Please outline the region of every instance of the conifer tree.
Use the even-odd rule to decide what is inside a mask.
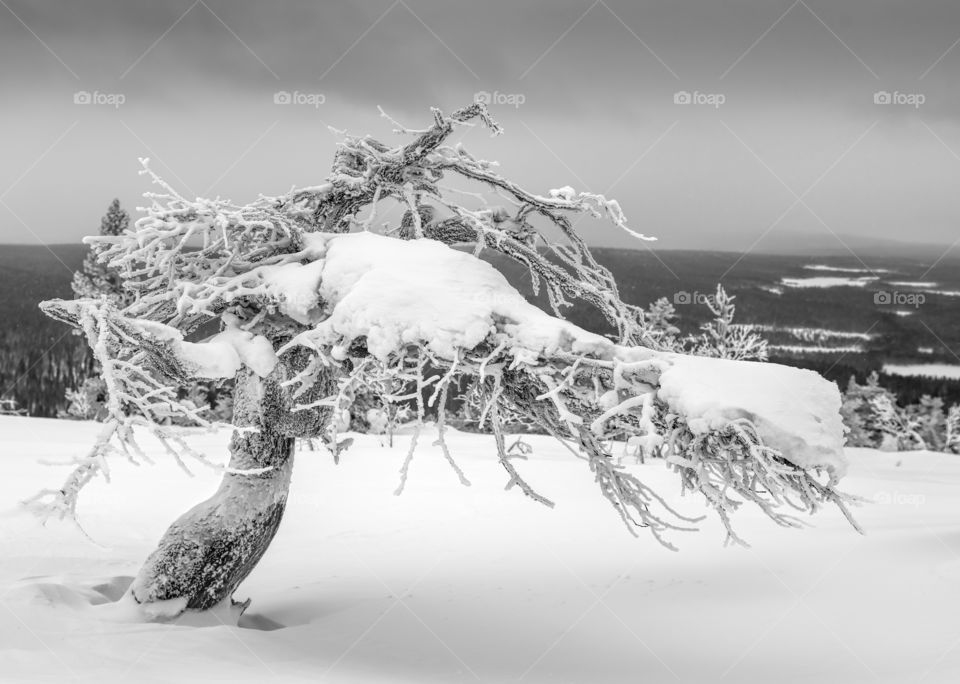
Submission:
[[[116,305],[122,308],[132,300],[131,294],[122,287],[122,280],[119,271],[106,263],[100,258],[107,247],[101,243],[94,242],[85,258],[80,270],[74,274],[72,285],[73,292],[77,298],[98,298],[105,295]],[[131,216],[121,207],[119,199],[114,199],[109,206],[107,212],[102,218],[99,232],[100,236],[121,236],[129,227]]]
[[[651,342],[658,346],[669,349],[675,348],[680,330],[675,324],[677,317],[676,310],[666,297],[661,297],[651,304],[643,313],[643,320],[647,334]]]
[[[690,353],[698,355],[724,359],[766,361],[768,356],[766,340],[756,333],[751,326],[733,323],[736,309],[734,303],[735,296],[727,294],[723,287],[718,284],[715,295],[707,300],[706,304],[715,318],[701,327],[702,333],[690,341]]]

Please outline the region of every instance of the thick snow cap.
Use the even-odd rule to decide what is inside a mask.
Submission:
[[[781,451],[788,460],[803,468],[826,467],[837,477],[845,471],[839,391],[815,372],[773,364],[722,360],[658,352],[644,348],[626,348],[544,312],[526,301],[501,273],[487,263],[430,239],[403,241],[367,232],[351,234],[309,234],[308,251],[324,265],[303,265],[303,276],[313,280],[312,290],[326,315],[306,337],[317,343],[343,350],[354,339],[365,335],[370,353],[382,359],[408,344],[423,343],[437,356],[452,360],[459,350],[470,350],[492,334],[519,360],[529,361],[561,351],[628,363],[642,361],[657,380],[657,397],[685,419],[695,433],[707,432],[738,418],[751,419],[765,443]],[[294,284],[300,307],[313,308],[314,302],[303,303],[304,283],[286,272],[285,279]]]
[[[295,339],[299,343],[330,347],[334,356],[342,356],[352,341],[364,336],[370,353],[381,360],[409,345],[424,344],[434,355],[449,360],[491,338],[518,362],[536,364],[541,357],[562,353],[585,355],[640,370],[640,379],[656,389],[656,397],[684,419],[695,434],[703,434],[738,419],[752,420],[764,442],[801,468],[825,467],[837,478],[845,472],[839,390],[814,372],[768,363],[721,360],[623,346],[546,313],[531,304],[490,264],[431,239],[403,241],[366,232],[349,234],[308,234],[302,261],[259,268],[263,295],[276,301],[281,312],[314,328]],[[188,343],[174,330],[158,324],[145,331],[170,340],[184,364],[202,377],[229,377],[244,364],[263,376],[271,371],[277,359],[267,339],[237,329],[229,320],[225,331],[203,344]]]
[[[669,354],[670,367],[660,375],[658,395],[673,411],[684,416],[693,433],[700,434],[721,427],[732,419],[747,418],[753,422],[765,443],[777,449],[794,464],[804,468],[829,467],[837,478],[846,471],[846,460],[843,454],[844,430],[840,414],[841,397],[836,386],[813,371],[769,363],[737,361]]]

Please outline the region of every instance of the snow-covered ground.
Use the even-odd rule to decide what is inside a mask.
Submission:
[[[788,334],[800,340],[807,341],[816,341],[828,339],[854,339],[866,341],[872,340],[876,336],[868,332],[839,331],[822,328],[806,327],[791,327],[768,324],[748,324],[751,329],[763,332],[775,332]]]
[[[839,353],[862,353],[865,348],[861,345],[844,345],[832,347],[809,345],[788,345],[772,344],[767,347],[772,350],[796,353],[822,353],[826,354]]]
[[[884,364],[882,371],[887,374],[905,376],[916,376],[940,378],[960,379],[960,365],[948,364]],[[931,353],[924,351],[925,347],[918,350],[922,353]]]
[[[422,439],[403,496],[392,496],[409,435],[400,435],[392,449],[362,435],[337,467],[327,453],[302,451],[297,456],[291,500],[280,532],[265,558],[236,594],[254,601],[238,627],[116,623],[108,600],[118,595],[170,521],[213,489],[218,475],[202,470],[189,479],[147,442],[159,465],[139,467],[116,461],[111,484],[93,483],[82,501],[82,519],[95,545],[70,525],[50,522],[45,528],[15,509],[15,503],[44,486],[57,486],[65,471],[36,462],[80,455],[96,433],[94,424],[0,416],[0,447],[4,456],[0,527],[0,681],[167,682],[171,681],[488,682],[925,682],[935,684],[960,681],[960,457],[922,452],[895,454],[853,449],[846,489],[877,502],[856,511],[868,535],[857,536],[835,509],[819,513],[807,530],[780,530],[752,509],[737,515],[739,530],[754,548],[723,548],[721,526],[709,518],[700,534],[673,534],[679,554],[663,549],[647,534],[632,539],[596,488],[585,465],[546,438],[530,438],[536,453],[517,467],[559,506],[552,511],[528,501],[516,490],[504,491],[505,475],[495,461],[491,437],[452,433],[450,443],[473,486],[464,489],[428,439]],[[694,499],[676,500],[677,483],[661,462],[636,467],[641,476],[687,513],[701,509]],[[210,453],[224,453],[227,433],[198,439]]]
[[[880,273],[890,273],[889,269],[871,269],[851,267],[836,267],[827,265],[815,264],[810,265],[804,265],[803,268],[808,270],[832,272],[853,273],[869,273],[873,274]]]
[[[821,328],[805,327],[790,327],[767,324],[750,324],[748,328],[763,333],[775,334],[774,341],[767,345],[770,351],[797,354],[839,354],[862,353],[866,350],[862,343],[850,343],[851,339],[867,342],[876,336],[869,333],[849,331],[839,331]],[[781,340],[784,336],[803,343],[794,343],[788,339],[785,343]]]
[[[893,286],[900,287],[923,288],[930,288],[937,287],[939,283],[926,281],[888,281],[887,284]]]
[[[781,284],[787,287],[796,288],[817,288],[848,287],[864,287],[868,284],[879,279],[871,276],[855,277],[837,276],[815,276],[817,277],[795,278],[781,277]]]

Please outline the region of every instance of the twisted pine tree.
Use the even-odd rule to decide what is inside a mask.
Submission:
[[[664,449],[684,488],[703,496],[735,539],[729,515],[744,502],[755,504],[781,526],[799,524],[785,509],[812,512],[828,501],[847,509],[834,486],[844,468],[838,392],[814,373],[779,366],[681,355],[659,349],[645,332],[642,312],[622,301],[610,273],[595,260],[570,219],[579,213],[607,219],[632,234],[616,201],[563,186],[540,196],[501,176],[495,165],[445,143],[457,126],[480,124],[501,133],[481,103],[447,114],[434,109],[432,125],[422,130],[398,129],[411,140],[393,147],[370,137],[345,137],[325,183],[239,206],[223,200],[186,199],[151,172],[145,159],[144,170],[159,189],[132,230],[87,239],[98,247],[98,263],[121,272],[126,301],[103,298],[44,302],[44,311],[83,330],[98,361],[109,393],[109,417],[94,445],[58,489],[42,492],[30,503],[43,513],[76,518],[78,493],[96,475],[106,476],[109,456],[146,460],[137,440],[152,434],[175,460],[218,466],[189,445],[189,430],[171,423],[212,427],[191,403],[178,399],[177,389],[196,378],[236,377],[231,454],[218,491],[173,522],[139,572],[128,593],[148,617],[167,617],[224,603],[265,552],[283,517],[297,438],[320,437],[338,459],[345,444],[336,432],[348,423],[353,398],[369,393],[394,402],[413,401],[420,426],[429,404],[437,407],[439,446],[462,483],[469,484],[443,439],[448,389],[470,382],[492,431],[491,450],[516,488],[537,502],[554,505],[522,477],[505,445],[505,415],[535,420],[585,462],[599,488],[631,532],[642,526],[668,546],[664,533],[692,525],[610,455],[615,441]],[[545,290],[553,316],[532,306],[490,265],[476,257],[485,249],[501,252],[527,268],[535,290]],[[585,301],[603,313],[615,333],[611,340],[564,321],[561,311],[573,300]],[[390,201],[406,210],[399,224],[377,226],[377,211]],[[400,492],[420,433],[416,433],[401,467]],[[196,337],[213,323],[221,331],[202,341]],[[473,183],[477,191],[451,188],[454,179]],[[473,252],[449,246],[469,244]]]

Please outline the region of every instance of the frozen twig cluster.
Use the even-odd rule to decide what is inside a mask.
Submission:
[[[602,495],[612,504],[628,528],[646,527],[663,545],[674,548],[662,535],[669,530],[690,530],[697,520],[681,515],[613,456],[615,443],[640,444],[659,449],[679,475],[684,491],[700,494],[721,519],[732,542],[745,543],[733,530],[730,515],[744,503],[753,503],[778,524],[792,528],[801,524],[797,517],[781,513],[782,506],[812,514],[828,503],[836,504],[856,527],[847,507],[856,500],[836,491],[834,477],[817,477],[815,470],[791,463],[779,450],[766,445],[748,419],[731,420],[721,429],[695,434],[684,417],[675,414],[656,396],[660,374],[670,366],[656,351],[616,346],[606,350],[579,355],[557,352],[548,357],[531,358],[519,353],[506,327],[496,329],[484,342],[450,360],[430,353],[425,344],[409,344],[397,349],[385,362],[374,360],[362,344],[350,345],[347,357],[339,361],[363,378],[399,377],[401,373],[411,388],[410,398],[441,394],[457,379],[468,382],[479,397],[480,423],[489,423],[500,462],[507,474],[507,488],[516,487],[533,500],[548,506],[555,505],[527,481],[512,461],[523,455],[512,454],[506,445],[505,415],[519,415],[539,424],[590,466]],[[419,432],[418,427],[401,470],[400,492],[404,487]],[[437,410],[441,444],[443,439],[444,407],[442,400]],[[310,332],[290,344],[310,344]],[[444,444],[444,454],[462,477]]]
[[[151,463],[151,459],[138,443],[135,429],[141,428],[157,440],[168,454],[188,473],[187,459],[215,469],[223,469],[190,445],[187,437],[193,432],[213,429],[214,425],[204,417],[201,408],[178,396],[177,387],[187,381],[189,375],[169,346],[147,334],[133,320],[121,317],[113,304],[105,298],[99,301],[46,302],[44,309],[47,314],[77,326],[84,332],[98,364],[107,389],[107,418],[91,449],[82,457],[59,490],[44,490],[29,501],[30,506],[47,515],[75,518],[80,490],[99,473],[109,480],[109,455],[119,454],[133,463]],[[191,430],[173,426],[174,421],[196,426]]]
[[[724,429],[701,435],[693,435],[688,426],[675,418],[666,451],[667,460],[680,474],[684,488],[702,493],[710,507],[716,511],[727,530],[728,540],[743,545],[747,545],[734,531],[730,517],[744,502],[756,505],[774,522],[785,527],[799,527],[803,522],[795,516],[780,512],[783,507],[806,513],[814,513],[827,503],[836,504],[852,526],[862,532],[849,510],[849,505],[860,502],[856,497],[840,493],[833,488],[834,480],[820,482],[814,474],[787,461],[780,452],[765,445],[750,422],[743,420],[731,421]]]

